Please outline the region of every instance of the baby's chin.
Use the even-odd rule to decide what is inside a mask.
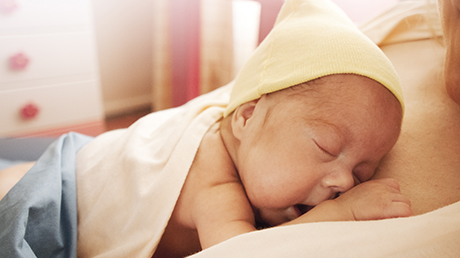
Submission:
[[[312,206],[302,205],[296,205],[290,207],[286,209],[259,209],[256,214],[257,228],[265,228],[270,227],[277,226],[295,219],[299,217],[313,208]]]

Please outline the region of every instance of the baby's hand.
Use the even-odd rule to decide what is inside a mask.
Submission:
[[[392,218],[401,217],[405,217],[413,215],[410,200],[401,194],[398,182],[393,179],[388,178],[384,179],[372,180],[358,185],[334,200],[346,211],[348,211],[354,220],[371,220]]]

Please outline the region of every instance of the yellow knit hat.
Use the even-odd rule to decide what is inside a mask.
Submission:
[[[236,77],[228,106],[224,115],[228,115],[238,106],[249,101],[257,99],[263,95],[332,74],[356,74],[374,79],[390,90],[399,101],[404,112],[403,94],[399,79],[394,68],[388,59],[378,47],[359,30],[341,9],[329,0],[286,0],[278,16],[274,27],[264,40],[254,52]]]

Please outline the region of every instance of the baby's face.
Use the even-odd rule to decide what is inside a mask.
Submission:
[[[399,135],[402,116],[400,104],[388,90],[378,83],[365,77],[354,75],[331,75],[305,85],[296,86],[286,90],[264,96],[257,102],[251,117],[247,120],[245,130],[240,142],[237,167],[248,197],[256,212],[261,219],[273,226],[294,219],[300,215],[299,209],[301,205],[314,206],[352,188],[356,184],[370,179],[382,158],[395,144]]]

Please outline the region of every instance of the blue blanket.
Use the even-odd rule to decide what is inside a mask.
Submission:
[[[63,257],[67,258],[76,257],[77,229],[77,210],[75,176],[75,158],[78,150],[93,139],[90,137],[75,133],[70,133],[62,136],[51,145],[47,149],[34,166],[8,193],[0,202],[0,257]]]

